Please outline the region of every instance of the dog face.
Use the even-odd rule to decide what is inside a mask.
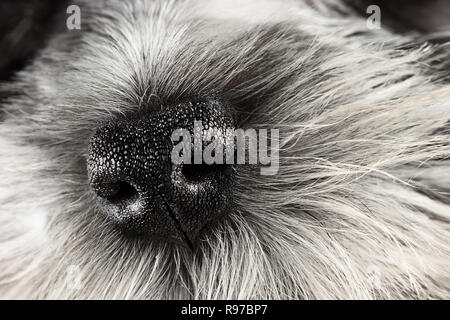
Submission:
[[[132,1],[80,1],[82,28],[78,31],[61,30],[55,34],[33,63],[17,75],[17,79],[3,85],[3,119],[0,125],[0,190],[1,252],[0,293],[4,297],[59,298],[202,298],[448,298],[450,293],[449,198],[445,191],[450,189],[449,100],[450,89],[437,74],[430,76],[422,62],[432,61],[434,52],[429,46],[413,50],[399,49],[409,40],[384,30],[368,31],[365,20],[353,17],[328,16],[299,1]],[[199,119],[217,127],[279,129],[279,167],[275,175],[263,175],[258,165],[195,166],[190,171],[169,162],[168,136],[176,129]]]

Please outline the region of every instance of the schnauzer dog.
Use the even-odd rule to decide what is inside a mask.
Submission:
[[[444,1],[432,1],[424,8],[412,1],[397,10],[397,18],[388,7],[371,6],[363,1],[289,0],[164,0],[95,1],[79,0],[64,8],[52,1],[31,1],[26,5],[5,1],[0,16],[10,16],[14,10],[29,12],[11,26],[3,22],[0,98],[0,298],[43,299],[450,299],[450,140],[449,29],[443,16],[449,9]],[[183,127],[195,135],[194,121],[202,121],[201,136],[209,128],[276,131],[266,143],[259,139],[258,148],[272,146],[269,156],[277,155],[277,170],[265,175],[266,163],[173,163],[173,132]],[[416,24],[407,29],[412,12],[416,12]]]

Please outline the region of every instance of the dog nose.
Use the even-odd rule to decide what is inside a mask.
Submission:
[[[91,187],[96,194],[99,211],[107,217],[126,233],[134,236],[176,240],[192,245],[203,230],[214,221],[225,215],[232,204],[233,166],[228,164],[207,164],[203,161],[194,163],[187,161],[173,161],[172,155],[176,142],[171,138],[174,132],[183,129],[194,137],[200,134],[203,138],[207,129],[214,128],[220,133],[233,128],[233,121],[229,107],[217,100],[173,104],[159,111],[149,114],[137,114],[108,122],[98,127],[90,140],[88,162],[89,179]],[[191,149],[191,155],[196,153],[194,144],[184,144]],[[201,131],[196,132],[196,123],[202,122]],[[206,146],[202,142],[200,152]],[[187,140],[182,143],[192,142]]]

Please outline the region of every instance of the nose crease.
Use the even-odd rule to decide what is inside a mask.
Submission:
[[[174,212],[172,208],[163,195],[160,195],[161,198],[169,216],[172,220],[183,237],[185,242],[190,249],[193,249],[194,246],[186,230],[184,230],[181,223]]]

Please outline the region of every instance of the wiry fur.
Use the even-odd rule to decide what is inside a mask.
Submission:
[[[325,16],[299,1],[134,1],[88,1],[82,2],[82,32],[62,31],[16,81],[2,86],[9,98],[3,105],[4,119],[0,126],[0,298],[193,298],[198,299],[235,298],[364,298],[450,298],[450,87],[445,80],[446,73],[430,73],[428,64],[438,51],[430,45],[405,49],[409,40],[382,30],[367,30],[365,20],[354,17]],[[87,141],[96,123],[114,115],[144,108],[158,108],[169,101],[210,94],[221,95],[235,106],[244,127],[280,128],[281,134],[280,170],[277,176],[261,176],[256,168],[241,167],[235,192],[236,206],[229,218],[205,235],[196,252],[173,244],[140,242],[126,239],[96,212],[86,173]],[[73,289],[66,279],[69,267],[79,267],[81,284]],[[374,285],[370,270],[376,270],[380,285]]]

